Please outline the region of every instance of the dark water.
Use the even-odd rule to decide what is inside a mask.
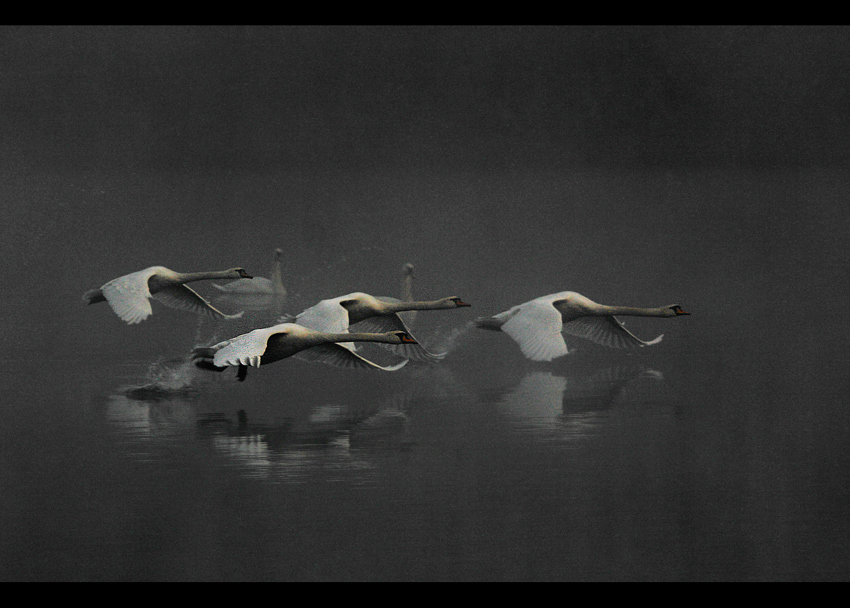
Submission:
[[[607,580],[847,580],[850,569],[850,426],[846,300],[848,212],[847,112],[831,86],[844,72],[843,30],[749,29],[378,29],[0,29],[0,67],[4,68],[0,200],[2,390],[0,396],[0,580],[92,580]],[[358,372],[290,359],[252,371],[245,382],[189,366],[190,349],[268,324],[277,316],[350,291],[398,296],[406,262],[414,264],[416,298],[463,297],[473,308],[419,313],[413,331],[424,344],[450,353],[439,365],[409,365],[395,373]],[[628,320],[628,328],[644,340],[665,333],[660,344],[627,355],[572,338],[573,354],[548,364],[527,362],[507,335],[470,328],[469,321],[545,294],[571,289],[602,303],[641,306],[682,304],[690,318]],[[215,298],[225,312],[247,311],[238,321],[216,323],[155,304],[152,318],[129,327],[104,304],[84,306],[82,292],[155,263],[183,272],[240,267],[267,277],[275,247],[284,249],[283,278],[290,297],[280,306]],[[209,282],[198,282],[200,294],[217,296]]]

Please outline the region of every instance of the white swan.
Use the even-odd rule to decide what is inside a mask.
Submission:
[[[278,247],[274,252],[274,258],[270,274],[272,279],[262,277],[242,278],[223,285],[213,283],[214,287],[221,291],[236,295],[237,294],[271,294],[285,298],[287,292],[282,282],[281,265],[281,258],[283,251]]]
[[[362,328],[371,332],[403,331],[411,333],[397,313],[403,311],[452,309],[471,306],[457,297],[448,297],[432,301],[405,302],[392,298],[379,298],[360,292],[355,292],[334,298],[323,300],[294,317],[283,315],[278,322],[293,322],[303,326],[321,331],[335,333],[348,332],[350,324],[363,323]],[[404,343],[400,345],[390,345],[386,347],[408,359],[423,361],[428,360],[433,361],[442,359],[446,353],[431,353],[419,344]],[[353,349],[352,344],[345,347]]]
[[[252,277],[242,268],[235,268],[227,270],[191,273],[178,273],[162,266],[154,266],[113,279],[99,288],[86,291],[82,300],[90,304],[107,301],[119,318],[130,324],[140,323],[153,313],[149,299],[153,298],[165,305],[216,318],[239,318],[242,313],[235,315],[225,315],[184,283],[207,279],[248,278]]]
[[[413,274],[414,266],[410,263],[406,263],[402,269],[402,276],[400,297],[401,301],[410,302],[414,301],[413,296]],[[415,322],[417,315],[417,310],[401,312],[399,315],[406,324],[411,325]]]
[[[358,355],[338,343],[356,341],[395,344],[416,344],[415,340],[406,331],[394,331],[383,333],[329,333],[315,330],[292,323],[285,323],[252,331],[208,347],[196,348],[193,352],[193,359],[197,367],[213,371],[221,371],[229,366],[239,366],[238,379],[244,380],[248,366],[257,367],[293,356],[306,360],[322,362],[341,367],[395,371],[404,366],[407,361],[391,366],[380,366]]]
[[[631,334],[614,315],[664,317],[688,315],[679,305],[671,305],[654,308],[642,308],[601,305],[575,292],[566,291],[541,297],[519,305],[491,317],[483,317],[474,321],[474,325],[482,329],[501,330],[517,342],[526,358],[536,361],[548,361],[567,354],[568,350],[561,331],[584,338],[601,345],[616,348],[644,347],[659,342],[663,334],[650,341],[644,341]]]

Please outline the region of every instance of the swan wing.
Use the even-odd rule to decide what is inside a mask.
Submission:
[[[534,361],[548,361],[567,354],[568,350],[561,332],[563,326],[561,313],[557,311],[551,303],[534,300],[495,316],[495,318],[508,318],[501,326],[501,330],[509,335],[519,346],[525,356]]]
[[[139,323],[152,314],[152,308],[149,300],[151,296],[148,283],[149,278],[157,272],[153,267],[144,270],[119,277],[108,282],[101,287],[102,294],[118,317],[130,324]]]
[[[220,367],[241,365],[259,367],[261,363],[261,359],[266,350],[269,338],[278,332],[277,325],[252,331],[211,347],[215,349],[220,346],[216,351],[213,360],[214,365]]]
[[[294,323],[308,328],[327,333],[349,333],[349,317],[348,312],[340,303],[340,298],[332,300],[324,300],[298,314],[295,318]],[[343,347],[353,352],[357,349],[353,343],[340,343]]]
[[[158,291],[151,296],[161,303],[169,307],[207,316],[214,318],[223,318],[232,319],[241,317],[243,312],[233,315],[228,315],[220,311],[213,306],[205,299],[192,289],[185,285],[179,284],[166,287]]]
[[[372,333],[384,333],[399,330],[405,331],[412,335],[407,326],[397,313],[386,315],[377,315],[359,322],[354,326],[360,331]],[[416,361],[438,361],[443,359],[447,353],[432,353],[420,344],[400,344],[374,343],[378,346],[383,347],[404,358]],[[385,298],[388,302],[391,298]]]
[[[308,328],[328,333],[341,333],[348,332],[349,322],[349,317],[348,312],[337,300],[325,300],[303,311],[296,316],[296,323]]]
[[[336,343],[326,343],[300,351],[294,356],[305,361],[320,362],[339,367],[357,369],[377,369],[385,371],[395,371],[402,368],[408,361],[404,360],[395,365],[383,366],[373,362],[355,353],[342,344]]]
[[[650,341],[644,341],[638,338],[626,329],[621,322],[614,316],[589,316],[577,318],[564,324],[562,329],[565,333],[586,339],[601,345],[613,348],[633,348],[642,347],[658,343],[662,339],[663,334]]]

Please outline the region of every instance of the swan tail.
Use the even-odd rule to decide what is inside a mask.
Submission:
[[[92,289],[86,292],[83,296],[83,302],[89,304],[94,304],[100,302],[106,301],[106,299],[103,295],[101,289]]]
[[[211,359],[215,356],[216,349],[209,347],[195,347],[192,352],[192,359]]]
[[[211,361],[207,359],[198,359],[194,361],[195,366],[201,369],[209,371],[220,372],[224,371],[228,367],[221,367],[217,366]]]

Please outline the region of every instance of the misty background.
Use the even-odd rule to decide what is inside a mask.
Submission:
[[[682,305],[693,316],[675,320],[629,319],[629,328],[644,339],[666,334],[658,348],[670,384],[714,411],[741,434],[701,444],[725,486],[727,457],[775,444],[796,468],[768,474],[829,505],[825,522],[845,521],[848,487],[841,473],[850,450],[848,410],[837,406],[848,394],[846,298],[850,127],[850,29],[843,27],[538,26],[0,27],[0,241],[4,363],[13,372],[5,397],[8,428],[37,429],[22,415],[60,381],[49,364],[90,385],[104,381],[85,362],[184,356],[199,336],[195,317],[154,304],[154,314],[141,325],[128,327],[105,305],[85,306],[81,294],[116,277],[156,264],[184,272],[243,267],[256,276],[268,276],[274,248],[283,248],[283,281],[290,293],[285,310],[294,314],[319,300],[354,291],[397,296],[403,263],[415,264],[415,297],[428,300],[456,294],[472,304],[468,314],[427,317],[432,334],[545,294],[572,289],[600,303],[640,306]],[[520,353],[505,335],[470,331],[446,361],[511,366]],[[835,577],[847,569],[847,529],[824,528]],[[10,483],[34,466],[21,438],[2,479]],[[56,408],[71,419],[78,414],[70,401]],[[199,282],[199,294],[215,295],[207,282]],[[272,371],[291,381],[281,363]]]
[[[402,263],[415,263],[420,296],[458,294],[474,303],[476,314],[490,314],[545,293],[573,289],[601,302],[654,305],[677,301],[696,310],[690,327],[707,324],[700,337],[730,346],[740,325],[778,332],[796,331],[793,348],[832,352],[831,332],[810,327],[810,315],[789,323],[786,308],[797,295],[817,292],[817,320],[846,325],[841,309],[847,216],[845,209],[850,123],[848,29],[837,27],[5,27],[0,30],[0,139],[3,270],[7,353],[22,338],[31,349],[96,354],[102,340],[124,340],[96,329],[117,322],[102,310],[80,308],[80,293],[119,275],[158,263],[183,272],[241,266],[263,277],[275,246],[285,249],[285,281],[305,297],[301,304],[353,290],[394,290]]]

